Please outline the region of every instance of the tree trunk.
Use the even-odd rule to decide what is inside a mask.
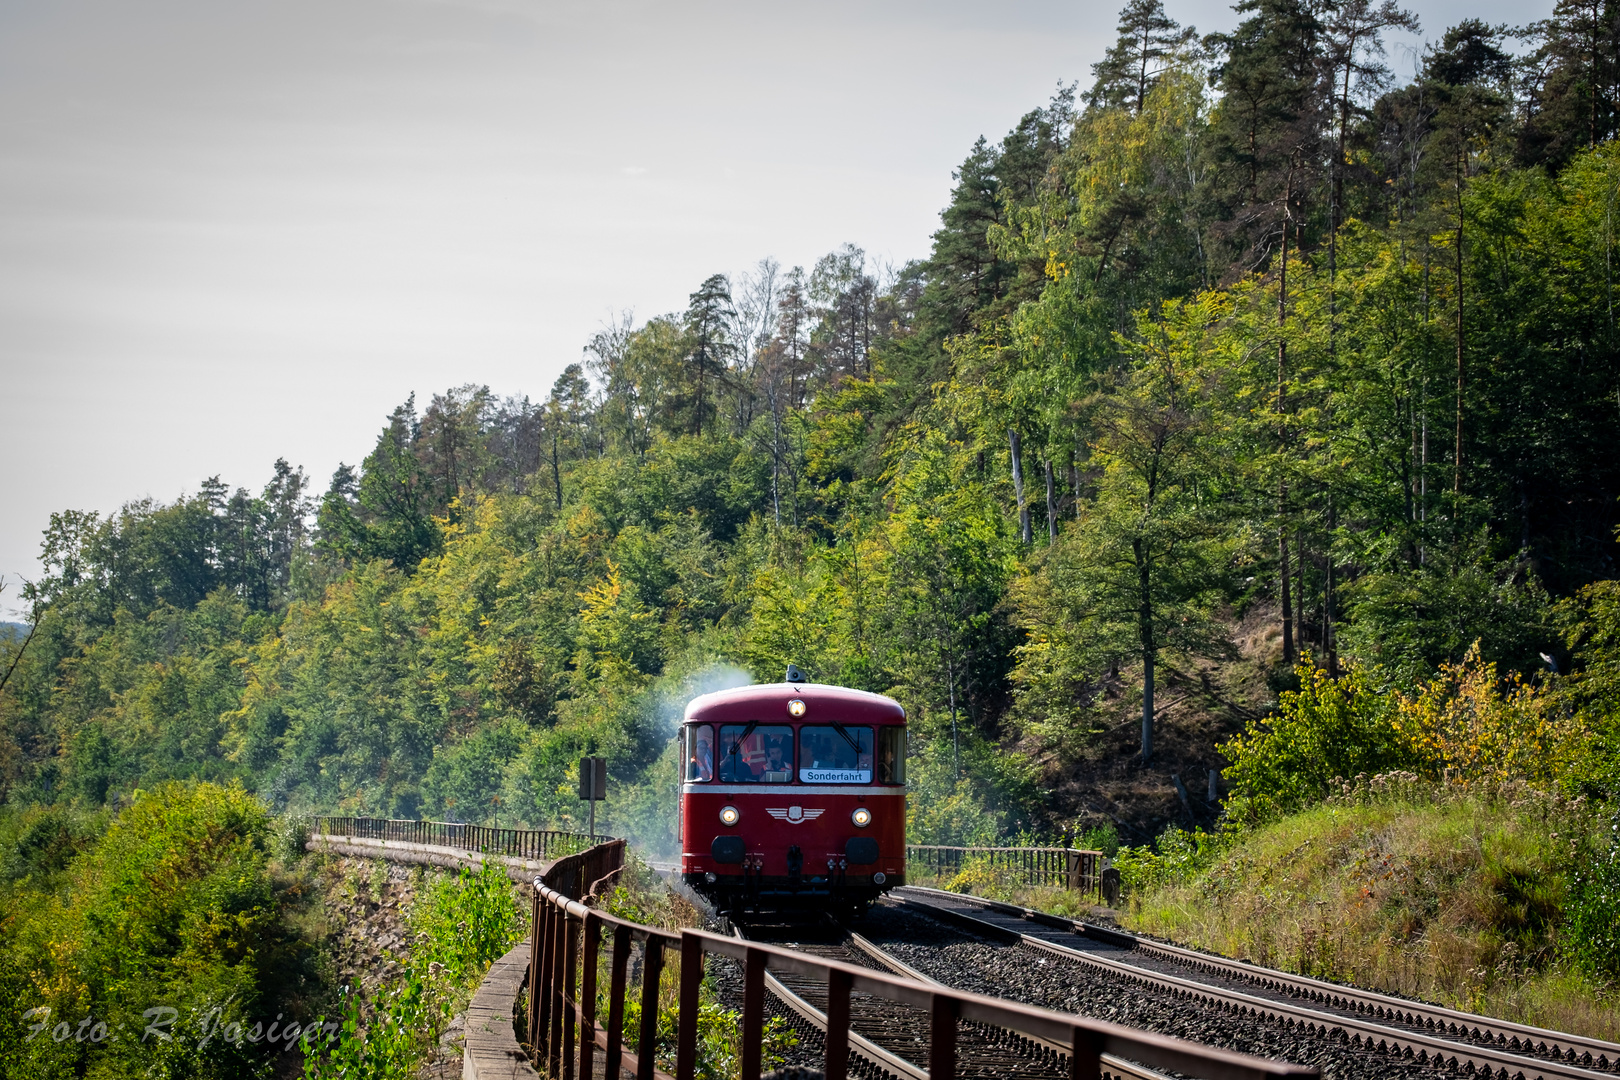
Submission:
[[[553,435],[553,447],[551,459],[557,509],[561,511],[563,504],[563,495],[560,480],[560,471],[558,437],[554,430]]]
[[[1427,516],[1427,470],[1429,462],[1429,430],[1427,412],[1427,375],[1423,381],[1423,407],[1420,416],[1420,465],[1418,485],[1419,491],[1418,514],[1420,527],[1419,532],[1420,537],[1418,561],[1420,567],[1426,565],[1427,534],[1426,530]]]
[[[1080,518],[1079,480],[1075,452],[1071,446],[1068,453],[1068,474],[1069,492],[1076,520]]]
[[[1131,543],[1138,571],[1139,587],[1138,630],[1143,662],[1143,685],[1141,751],[1144,766],[1151,760],[1153,749],[1154,701],[1154,684],[1156,653],[1156,639],[1153,622],[1152,575],[1151,564],[1139,538]]]
[[[1016,429],[1009,428],[1009,437],[1011,452],[1011,465],[1020,522],[1020,537],[1023,544],[1028,545],[1032,544],[1031,518],[1025,498],[1024,482],[1021,461],[1021,439]]]
[[[1303,654],[1306,648],[1306,620],[1305,616],[1307,591],[1305,574],[1307,561],[1302,532],[1296,530],[1295,534],[1296,602],[1295,630],[1299,653]]]
[[[1454,464],[1454,496],[1460,494],[1463,428],[1464,356],[1464,275],[1463,252],[1464,230],[1463,185],[1465,176],[1464,159],[1459,155],[1457,182],[1457,224],[1455,241],[1456,309],[1456,406]]]
[[[781,527],[780,496],[780,487],[779,480],[781,456],[781,432],[780,411],[773,395],[772,408],[772,466],[771,489],[774,520],[777,527]]]
[[[1292,168],[1286,178],[1283,200],[1284,214],[1280,260],[1278,319],[1279,334],[1278,347],[1276,400],[1279,448],[1286,447],[1287,431],[1283,418],[1286,402],[1287,342],[1284,335],[1287,315],[1286,299]],[[1289,578],[1290,567],[1285,515],[1287,511],[1287,481],[1279,477],[1278,492],[1279,566],[1282,644],[1284,662],[1292,666],[1296,659]]]
[[[1336,508],[1331,493],[1328,497],[1328,542],[1325,546],[1324,622],[1323,637],[1329,675],[1335,678],[1339,675],[1336,647],[1335,604],[1334,590],[1335,586],[1334,564],[1331,552],[1332,537],[1336,527]]]
[[[1144,669],[1143,684],[1141,747],[1143,765],[1147,764],[1151,759],[1153,748],[1154,697],[1155,656],[1151,650],[1145,649],[1143,656]]]
[[[1057,536],[1057,511],[1054,492],[1054,473],[1051,461],[1047,459],[1044,463],[1049,545],[1055,543]]]

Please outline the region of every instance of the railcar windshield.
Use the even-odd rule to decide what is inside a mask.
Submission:
[[[792,779],[794,742],[792,727],[785,725],[765,725],[755,722],[746,724],[725,724],[720,726],[717,748],[719,781],[729,783],[788,783]]]
[[[806,725],[800,728],[800,762],[799,777],[802,782],[824,784],[870,784],[873,778],[873,731],[868,727]]]

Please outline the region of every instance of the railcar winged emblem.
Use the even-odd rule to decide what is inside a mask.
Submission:
[[[767,808],[767,814],[778,820],[785,820],[793,824],[814,820],[823,814],[824,810],[820,808],[807,809],[796,805],[786,808]]]

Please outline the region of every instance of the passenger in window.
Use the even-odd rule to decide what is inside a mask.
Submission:
[[[887,740],[885,740],[882,750],[877,773],[877,782],[887,784],[895,782],[895,774],[894,763],[895,753],[893,745]]]
[[[712,779],[714,766],[713,755],[713,738],[710,727],[705,726],[698,728],[693,751],[688,768],[688,779],[696,781],[708,781]]]

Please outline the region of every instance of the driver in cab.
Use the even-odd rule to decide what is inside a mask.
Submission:
[[[767,740],[766,750],[767,758],[757,779],[766,783],[787,783],[791,781],[791,768],[785,760],[785,754],[781,738]]]

